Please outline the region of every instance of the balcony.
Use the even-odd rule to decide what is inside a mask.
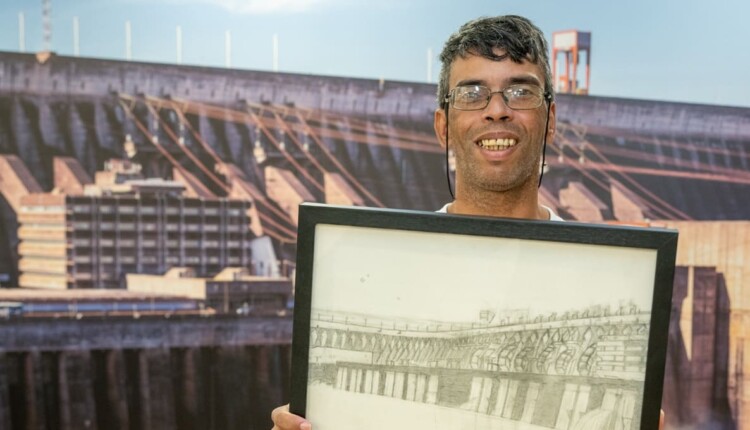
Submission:
[[[65,259],[34,258],[21,258],[18,264],[18,267],[21,272],[53,274],[63,274],[67,273],[67,267]]]
[[[30,223],[39,224],[46,224],[50,225],[63,224],[66,220],[66,215],[63,213],[28,213],[20,212],[17,216],[19,224],[26,224]]]
[[[42,239],[43,240],[64,240],[66,236],[66,232],[63,228],[47,227],[31,225],[24,225],[18,229],[18,238],[22,240]]]
[[[58,257],[66,257],[66,247],[64,243],[48,243],[22,242],[18,248],[19,256],[35,256]]]
[[[92,243],[91,239],[85,238],[76,238],[71,240],[72,245],[75,247],[89,247],[93,244]]]
[[[75,264],[90,264],[92,260],[91,256],[89,255],[76,255],[73,260]]]

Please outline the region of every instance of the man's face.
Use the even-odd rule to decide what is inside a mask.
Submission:
[[[535,190],[538,177],[546,116],[547,103],[543,103],[538,108],[527,110],[513,110],[506,105],[501,94],[493,94],[488,106],[481,110],[463,111],[449,107],[448,137],[456,158],[456,185],[459,199],[481,191],[507,191],[532,184]],[[449,91],[460,85],[482,85],[495,92],[517,83],[534,84],[544,88],[543,73],[539,66],[530,62],[516,63],[509,59],[494,61],[474,54],[464,58],[458,57],[450,67]],[[445,143],[446,121],[445,110],[436,111],[435,128],[441,142]],[[549,130],[546,142],[551,143],[554,137],[555,117],[554,102],[550,109]]]

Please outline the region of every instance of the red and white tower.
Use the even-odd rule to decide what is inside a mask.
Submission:
[[[590,76],[591,42],[591,33],[574,30],[561,31],[553,32],[552,39],[552,70],[554,82],[555,90],[561,93],[588,94],[589,90]],[[585,52],[585,82],[584,86],[579,80],[578,75],[579,72],[578,67],[581,62],[581,54]],[[558,60],[559,54],[564,54],[564,69],[561,73],[559,69]]]

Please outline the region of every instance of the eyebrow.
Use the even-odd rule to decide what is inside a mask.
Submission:
[[[463,80],[456,83],[456,86],[481,85],[486,86],[486,82],[484,80],[478,79],[465,79],[467,80]]]
[[[523,75],[511,77],[508,81],[509,84],[530,84],[534,85],[541,86],[541,82],[535,76],[531,75]]]

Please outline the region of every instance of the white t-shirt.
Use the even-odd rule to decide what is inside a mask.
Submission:
[[[563,219],[556,214],[549,208],[543,205],[542,206],[543,208],[548,211],[550,217],[549,218],[550,221],[564,221]],[[439,210],[435,212],[442,213],[447,213],[447,209],[450,204],[449,202]]]

